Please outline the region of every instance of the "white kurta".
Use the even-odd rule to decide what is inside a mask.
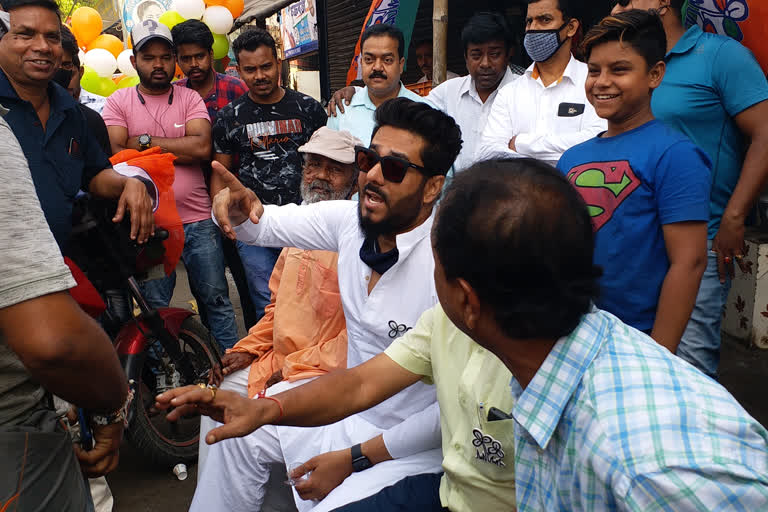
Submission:
[[[593,107],[586,98],[585,85],[588,72],[587,65],[571,57],[561,79],[545,87],[535,70],[535,64],[528,68],[522,77],[501,89],[493,105],[476,157],[482,159],[493,157],[533,157],[555,165],[565,151],[576,145],[594,137],[607,129],[607,121],[598,117]],[[509,150],[509,142],[515,136],[517,152]]]
[[[354,474],[319,504],[301,501],[295,494],[299,510],[329,510],[373,494],[409,475],[441,471],[442,453],[440,449],[439,413],[434,387],[418,382],[375,407],[329,426],[312,428],[266,426],[244,438],[224,441],[210,448],[191,508],[192,512],[218,510],[229,512],[259,510],[264,494],[263,487],[269,477],[269,464],[302,462],[322,453],[343,449],[385,433],[385,441],[391,454],[403,457]],[[338,251],[339,288],[348,330],[348,367],[354,367],[383,352],[392,342],[414,326],[422,313],[438,303],[433,279],[434,263],[431,250],[430,233],[434,216],[413,230],[397,237],[399,261],[380,278],[369,296],[367,287],[373,271],[358,257],[364,238],[358,223],[358,203],[351,201],[326,201],[310,205],[267,206],[258,226],[248,222],[234,229],[238,239],[248,244],[272,247],[290,246],[310,250]],[[269,389],[270,395],[299,384],[283,382]],[[414,453],[422,445],[426,451]]]

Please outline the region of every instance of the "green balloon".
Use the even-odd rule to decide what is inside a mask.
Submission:
[[[112,79],[104,77],[99,77],[100,82],[97,87],[99,89],[94,93],[102,96],[107,97],[117,90],[117,86]]]
[[[134,87],[139,84],[140,80],[138,76],[132,77],[127,77],[123,79],[117,84],[117,88],[120,89]]]
[[[81,87],[85,90],[89,92],[94,94],[98,94],[97,91],[98,90],[101,78],[91,67],[85,66],[83,75],[81,79]]]
[[[159,22],[165,25],[170,29],[171,29],[176,25],[186,20],[176,11],[165,11],[158,19]]]
[[[227,55],[229,48],[229,42],[226,35],[218,34],[213,34],[214,41],[213,46],[213,55],[214,59],[220,59]]]

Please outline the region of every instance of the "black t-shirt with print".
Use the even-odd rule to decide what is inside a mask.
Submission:
[[[300,183],[302,172],[302,158],[297,149],[307,142],[315,131],[326,124],[327,118],[325,111],[317,101],[310,97],[286,88],[284,97],[277,103],[265,105],[254,103],[246,93],[219,111],[213,129],[214,152],[235,156],[240,165],[233,171],[244,185],[254,191],[263,203],[281,205],[291,203],[301,204]]]

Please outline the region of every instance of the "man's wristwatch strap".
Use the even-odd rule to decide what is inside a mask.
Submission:
[[[365,470],[369,468],[373,465],[367,457],[362,454],[361,444],[355,444],[351,449],[353,472],[359,472]]]

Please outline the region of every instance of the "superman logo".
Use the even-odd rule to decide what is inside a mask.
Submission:
[[[612,217],[614,213],[623,202],[642,184],[627,161],[616,161],[614,162],[598,162],[586,164],[571,169],[567,177],[583,197],[588,206],[590,214],[593,220],[595,231],[599,231]]]

